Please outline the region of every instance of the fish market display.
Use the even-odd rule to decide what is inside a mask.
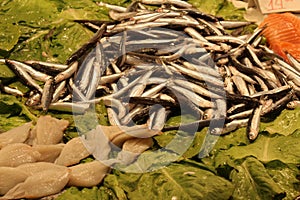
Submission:
[[[105,22],[101,21],[76,20],[96,32],[92,39],[68,59],[66,64],[58,64],[35,61],[18,61],[7,59],[3,60],[22,81],[26,85],[32,89],[27,100],[27,104],[43,111],[52,110],[70,111],[74,113],[82,113],[92,104],[103,101],[107,108],[110,125],[131,126],[147,122],[150,129],[161,130],[171,130],[179,127],[166,127],[164,123],[168,117],[179,110],[192,114],[198,119],[194,123],[198,124],[200,128],[208,125],[210,120],[225,121],[225,125],[219,125],[211,128],[210,133],[219,135],[228,133],[240,127],[248,126],[247,132],[249,140],[254,141],[258,135],[260,118],[283,108],[288,104],[299,101],[300,91],[300,70],[298,61],[294,59],[292,66],[276,55],[267,47],[261,44],[261,33],[265,27],[257,28],[252,35],[244,35],[237,37],[227,34],[226,29],[246,25],[250,23],[231,22],[223,21],[213,16],[202,13],[195,9],[187,2],[175,0],[163,1],[153,1],[143,0],[139,2],[134,2],[126,8],[99,2],[98,6],[104,6],[110,9],[109,15],[114,21]],[[26,95],[15,89],[2,85],[1,88],[4,92],[20,96]],[[149,5],[160,5],[155,10],[146,8]],[[42,87],[37,81],[44,83]]]
[[[294,109],[300,105],[300,66],[297,55],[290,51],[281,53],[274,48],[272,41],[278,40],[270,29],[273,19],[255,29],[253,33],[237,36],[230,35],[228,30],[250,25],[249,22],[226,21],[220,18],[200,12],[187,2],[179,0],[142,0],[131,3],[127,8],[99,2],[98,6],[107,7],[112,21],[82,20],[74,20],[95,32],[94,37],[69,57],[65,64],[28,60],[20,61],[9,59],[1,59],[30,90],[25,94],[0,82],[1,92],[25,98],[27,106],[40,110],[42,114],[52,111],[59,111],[83,114],[97,103],[103,103],[106,107],[110,126],[99,126],[83,134],[86,140],[76,137],[63,144],[63,135],[70,122],[64,120],[58,120],[47,115],[39,117],[36,123],[32,122],[0,134],[0,194],[2,199],[39,198],[59,193],[67,186],[91,187],[99,184],[114,164],[129,164],[135,161],[138,156],[153,145],[152,136],[162,135],[164,131],[180,129],[192,133],[209,126],[209,133],[217,136],[227,134],[241,127],[247,127],[246,132],[248,138],[252,143],[259,135],[261,118],[269,116],[285,108]],[[193,122],[176,125],[166,125],[166,121],[171,117],[185,114],[192,115]],[[276,54],[263,43],[262,34],[271,36],[269,41]],[[122,150],[112,159],[109,155],[113,150],[112,145]],[[97,159],[91,162],[79,163],[84,159],[92,155]]]

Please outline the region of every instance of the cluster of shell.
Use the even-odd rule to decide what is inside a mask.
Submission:
[[[95,186],[99,184],[110,170],[110,165],[96,160],[90,162],[80,163],[81,160],[91,155],[80,137],[69,140],[66,144],[62,143],[63,133],[69,124],[68,120],[59,120],[48,115],[39,117],[35,125],[31,122],[25,124],[0,134],[0,195],[4,195],[0,199],[7,199],[38,198],[47,196],[48,200],[54,198],[56,194],[61,192],[66,186],[89,187]],[[141,153],[151,146],[152,142],[151,138],[136,138],[131,135],[127,135],[120,127],[112,127],[114,126],[104,127],[99,126],[91,132],[97,132],[102,131],[111,142],[121,147],[123,151],[130,151],[136,154],[132,156],[121,152],[115,161],[110,160],[110,163],[130,163],[135,160],[137,153]],[[103,154],[109,154],[110,150],[109,142],[102,142],[101,148],[102,158],[107,159]],[[136,131],[136,129],[148,131],[145,126],[139,126],[132,129],[127,129],[126,132]]]
[[[199,127],[208,126],[210,120],[218,120],[222,123],[215,127],[210,128],[210,132],[217,135],[228,133],[240,127],[248,127],[247,133],[250,140],[255,140],[259,131],[259,124],[261,117],[279,110],[287,106],[292,107],[299,105],[300,89],[300,74],[299,63],[295,60],[286,62],[261,43],[262,39],[261,32],[265,27],[257,28],[253,34],[236,37],[227,33],[226,29],[236,28],[248,24],[247,22],[236,22],[224,21],[213,16],[202,13],[192,7],[189,3],[178,0],[143,0],[135,1],[126,8],[102,3],[97,3],[110,9],[109,14],[114,21],[105,22],[101,21],[77,20],[96,32],[93,38],[69,58],[66,65],[60,65],[35,61],[27,61],[21,62],[10,60],[3,60],[33,91],[28,103],[44,110],[61,110],[82,113],[92,104],[103,101],[107,108],[109,120],[112,125],[133,126],[139,123],[147,122],[149,129],[162,130],[176,129],[180,127],[166,127],[165,122],[168,116],[188,113],[194,115]],[[1,89],[8,93],[23,95],[18,91],[3,85]],[[45,82],[43,88],[33,79]],[[153,4],[157,7],[148,7]]]

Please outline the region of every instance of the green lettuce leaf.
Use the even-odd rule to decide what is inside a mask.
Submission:
[[[190,4],[191,3],[201,11],[207,13],[218,16],[223,17],[226,19],[232,19],[239,20],[243,19],[243,12],[244,14],[245,10],[235,8],[232,3],[226,0],[189,0]]]
[[[0,48],[1,50],[10,51],[16,45],[21,34],[19,27],[15,25],[3,24],[1,22],[0,26],[0,30],[4,30],[0,32],[0,44],[1,44]]]
[[[255,142],[250,144],[246,146],[234,146],[227,150],[221,151],[217,154],[216,159],[216,166],[222,165],[227,158],[229,158],[233,160],[242,159],[249,156],[253,156],[257,158],[261,161],[266,163],[275,160],[279,160],[284,163],[299,164],[300,162],[300,144],[299,146],[300,140],[300,129],[297,129],[293,134],[286,136],[281,135],[277,134],[273,135],[266,134],[261,134]]]
[[[245,199],[262,200],[277,199],[281,199],[286,196],[284,190],[279,187],[276,183],[270,176],[265,168],[263,164],[256,159],[252,157],[248,157],[242,164],[237,166],[236,169],[232,170],[231,175],[230,173],[230,178],[235,187],[233,195],[233,199],[237,200],[239,199],[243,200]]]
[[[9,95],[5,95],[0,93],[0,131],[6,131],[13,128],[21,125],[31,120],[35,120],[36,118],[17,98],[13,96]]]
[[[294,132],[295,130],[300,128],[300,108],[298,108],[294,110],[283,110],[280,115],[279,115],[271,122],[265,123],[261,123],[262,129],[263,130],[268,132],[271,134],[279,133],[280,134],[284,135],[288,135]]]
[[[118,174],[119,186],[125,190],[129,199],[133,200],[138,199],[143,199],[147,196],[147,199],[169,199],[173,198],[180,199],[207,199],[214,200],[212,199],[222,200],[229,199],[233,191],[233,185],[227,180],[214,174],[212,172],[186,162],[179,163],[174,163],[161,169],[146,173],[140,174],[134,174],[122,173]]]
[[[88,200],[117,200],[116,196],[114,194],[111,190],[103,186],[99,188],[97,187],[87,188],[79,189],[75,187],[71,187],[67,189],[60,195],[56,198],[54,199],[59,200],[67,200],[65,199],[74,200],[83,200],[81,199]]]
[[[268,173],[281,189],[286,192],[286,197],[284,198],[285,200],[294,199],[298,196],[300,195],[300,180],[296,178],[298,176],[300,172],[298,168],[294,165],[288,165],[277,160],[267,163],[265,166]]]

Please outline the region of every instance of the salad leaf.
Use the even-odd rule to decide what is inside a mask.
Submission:
[[[1,94],[0,92],[0,131],[6,131],[10,129],[21,125],[29,121],[30,120],[35,120],[36,118],[27,108],[24,104],[19,101],[16,97],[9,95]]]
[[[127,198],[125,192],[121,187],[117,177],[113,175],[109,174],[111,175],[106,176],[104,182],[104,186],[105,186],[111,189],[114,193],[118,200],[126,200]]]
[[[233,185],[229,181],[222,178],[209,171],[186,162],[182,162],[180,163],[174,163],[164,168],[150,172],[141,174],[123,173],[118,174],[119,187],[126,191],[128,199],[143,199],[147,196],[147,199],[169,199],[173,198],[180,199],[215,199],[222,200],[229,199],[233,191]]]
[[[285,194],[284,190],[280,188],[267,172],[263,164],[256,159],[252,157],[248,157],[242,164],[236,167],[236,169],[232,170],[230,177],[235,187],[233,194],[233,199],[255,199],[259,200],[278,199],[284,198]]]
[[[107,10],[95,4],[95,2],[88,0],[83,0],[79,2],[69,1],[23,0],[19,0],[15,1],[6,1],[1,4],[0,14],[2,21],[0,33],[0,51],[0,56],[18,60],[40,60],[44,61],[64,63],[68,57],[92,37],[93,33],[79,24],[72,21],[75,19],[97,19],[108,20]]]
[[[300,173],[298,168],[294,165],[288,165],[277,160],[267,163],[265,166],[268,173],[281,189],[286,192],[286,196],[284,199],[288,200],[289,199],[295,199],[300,193],[300,180],[296,178],[299,174]]]
[[[234,6],[232,3],[226,0],[192,0],[188,1],[190,2],[201,11],[207,13],[218,16],[223,17],[226,19],[230,19],[241,20],[243,19],[243,13],[246,11],[243,9],[239,9],[235,7]]]
[[[300,122],[300,108],[296,108],[295,110],[283,110],[280,115],[277,116],[276,119],[271,122],[266,123],[262,123],[262,130],[269,132],[271,134],[280,133],[278,134],[288,135],[294,132],[295,130],[300,128],[299,124]]]
[[[300,162],[300,146],[298,145],[300,141],[300,129],[297,129],[293,134],[286,136],[281,135],[277,134],[273,135],[266,134],[261,134],[255,142],[246,146],[234,146],[227,150],[221,151],[217,154],[216,159],[216,166],[222,165],[226,157],[234,160],[241,159],[245,158],[249,156],[253,156],[257,158],[263,162],[269,162],[275,160],[279,160],[284,163],[299,164]]]
[[[1,23],[0,25],[0,29],[5,31],[0,32],[0,42],[1,46],[0,47],[2,50],[9,51],[16,45],[21,34],[20,35],[20,30],[18,26],[10,25]]]
[[[71,199],[74,200],[83,200],[81,199],[90,200],[117,200],[117,199],[114,195],[114,194],[111,190],[103,186],[99,188],[95,187],[89,188],[84,188],[81,190],[75,187],[71,187],[65,190],[61,195],[54,199],[59,200]]]

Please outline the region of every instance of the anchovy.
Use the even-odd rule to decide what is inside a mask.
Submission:
[[[257,92],[255,86],[252,84],[248,84],[247,86],[249,93],[249,95],[252,95],[256,93]]]
[[[206,74],[214,77],[219,78],[221,77],[220,74],[217,69],[216,69],[212,66],[210,66],[204,62],[203,62],[199,60],[194,59],[190,60],[194,63],[192,63],[185,61],[182,62],[183,66],[187,68],[188,69],[199,72],[200,73]]]
[[[44,82],[50,78],[50,76],[46,74],[41,72],[34,69],[30,66],[21,62],[16,61],[12,60],[7,60],[7,62],[9,62],[13,65],[15,65],[21,68],[27,72],[33,79]]]
[[[108,31],[110,34],[114,34],[122,32],[126,30],[132,30],[141,29],[152,28],[164,26],[168,25],[170,23],[164,22],[145,22],[147,23],[137,24],[130,25],[124,26],[116,26],[110,29],[108,29]]]
[[[259,132],[260,124],[261,113],[262,111],[263,106],[262,104],[253,110],[253,111],[250,118],[249,117],[249,122],[247,128],[247,134],[248,138],[250,141],[254,141],[257,137]]]
[[[121,39],[119,49],[119,53],[118,58],[116,62],[116,65],[121,66],[123,66],[126,61],[126,45],[127,35],[127,31],[124,31]],[[102,59],[105,59],[104,55]]]
[[[286,93],[291,90],[291,86],[287,85],[286,85],[284,86],[283,86],[270,90],[258,92],[250,96],[250,97],[255,98],[263,96],[276,96],[280,94],[281,93]]]
[[[214,103],[199,96],[189,90],[186,89],[182,87],[173,85],[169,85],[170,88],[183,95],[187,98],[189,99],[196,105],[203,108],[211,108],[215,107]]]
[[[124,76],[125,73],[120,72],[122,73],[117,73],[110,75],[105,76],[101,76],[99,81],[98,85],[104,85],[109,83],[113,83],[120,79],[123,75]],[[124,80],[123,78],[122,80]]]
[[[113,108],[108,107],[107,110],[108,117],[110,124],[110,125],[115,126],[120,126],[121,124],[120,122],[117,114]]]
[[[213,119],[215,110],[212,108],[207,108],[209,109],[205,109],[203,115],[203,120],[208,120]]]
[[[262,91],[267,91],[270,89],[268,87],[263,80],[259,77],[255,75],[254,76],[254,77]],[[250,96],[254,95],[256,94],[252,94]]]
[[[65,71],[63,71],[55,76],[54,78],[55,84],[61,83],[60,82],[65,80],[71,77],[76,70],[77,70],[78,66],[78,62],[76,61],[70,65]]]
[[[5,60],[6,63],[13,72],[19,77],[20,77],[21,81],[26,85],[37,90],[41,93],[43,92],[43,90],[31,77],[26,71],[9,60]]]
[[[90,79],[93,73],[93,64],[96,57],[92,57],[89,59],[85,59],[89,61],[85,62],[83,62],[81,66],[80,66],[78,71],[76,75],[76,79],[75,83],[78,88],[79,89],[84,92],[89,85],[91,80]]]
[[[126,98],[122,99],[126,102],[127,101],[132,104],[138,104],[149,105],[153,105],[157,104],[161,105],[165,107],[177,107],[178,105],[178,104],[171,101],[158,98],[148,97],[130,97],[129,100]]]
[[[39,105],[40,105],[41,99],[41,93],[37,92],[30,92],[30,96],[29,97],[25,103],[28,107],[29,106],[33,107]]]
[[[152,13],[150,14],[146,15],[148,16],[143,15],[137,16],[139,17],[138,22],[139,23],[144,23],[156,21],[158,19],[162,17],[166,17],[166,14],[168,13]],[[178,14],[177,12],[176,15],[170,16],[167,17],[173,17],[180,16],[179,12]],[[136,18],[133,18],[133,20],[136,20]]]
[[[96,47],[96,58],[93,63],[92,69],[92,73],[90,77],[91,78],[90,83],[85,95],[86,95],[87,99],[91,99],[92,95],[96,92],[97,87],[99,83],[100,78],[104,71],[107,66],[106,65],[105,58],[102,45],[101,43],[98,43]]]
[[[44,85],[43,91],[41,99],[41,105],[44,112],[47,112],[50,105],[52,101],[53,95],[55,90],[54,85],[54,81],[53,77],[49,77],[46,81]]]
[[[0,80],[0,90],[8,94],[11,94],[15,96],[20,96],[22,97],[24,95],[23,92],[22,92],[19,90],[15,88],[11,88],[7,86],[4,86],[1,82]]]
[[[208,27],[217,35],[223,35],[223,31],[219,29],[215,26],[203,19],[199,18],[197,18],[198,21],[204,25]]]
[[[183,67],[175,63],[171,62],[172,67],[173,67],[182,73],[187,75],[198,80],[204,81],[209,83],[210,84],[218,86],[223,87],[224,84],[223,83],[221,80],[215,77],[208,75],[202,74],[197,72]]]
[[[167,80],[166,82],[164,82],[160,83],[148,90],[146,90],[142,95],[141,93],[141,97],[151,97],[153,96],[159,92],[164,88],[167,86],[168,82]],[[148,83],[149,85],[149,80]]]
[[[289,61],[298,72],[300,72],[300,62],[294,58],[291,54],[287,52],[286,54]]]
[[[233,120],[246,118],[250,116],[252,114],[253,110],[254,109],[250,109],[245,111],[244,111],[231,115],[227,117],[227,120]]]
[[[262,69],[266,69],[265,68],[257,56],[254,51],[254,49],[251,45],[247,44],[249,45],[246,45],[246,49],[248,50],[250,57],[248,58],[251,58],[256,65]]]
[[[192,5],[184,1],[178,0],[141,0],[141,3],[145,4],[154,5],[170,4],[176,6],[184,8],[191,8],[192,6]]]
[[[290,91],[287,95],[278,100],[270,106],[263,110],[264,111],[260,114],[263,116],[276,110],[284,106],[286,106],[286,105],[292,98],[294,94],[291,92]]]
[[[173,82],[179,86],[183,87],[184,88],[188,89],[195,92],[196,93],[202,96],[204,96],[210,98],[223,98],[218,94],[214,93],[196,84],[183,80],[178,79],[173,81]]]
[[[57,102],[55,103],[51,103],[49,106],[48,110],[53,110],[58,111],[69,112],[78,114],[82,114],[86,112],[86,111],[90,106],[90,104],[81,104],[69,102]]]
[[[244,103],[239,103],[241,104],[236,104],[229,108],[227,111],[228,114],[231,114],[236,113],[241,111],[239,110],[244,110],[246,106],[246,104]]]
[[[225,29],[234,29],[250,25],[251,24],[253,24],[253,22],[245,21],[234,21],[222,20],[224,21],[219,21],[219,22],[223,27]]]
[[[286,105],[288,109],[293,109],[300,108],[300,100],[296,100],[292,101],[290,101],[290,102],[286,104],[288,105]]]
[[[52,101],[52,103],[54,103],[58,101],[60,96],[66,91],[66,81],[64,81],[60,82],[57,86],[56,84],[55,90],[53,94]]]
[[[274,62],[275,61],[279,64],[278,66],[282,69],[280,70],[284,70],[284,73],[291,73],[295,75],[299,78],[300,76],[300,71],[298,71],[293,67],[284,61],[278,58],[274,58]]]
[[[162,130],[165,124],[167,115],[167,111],[166,111],[165,107],[160,107],[156,110],[154,110],[152,114],[150,114],[148,125],[150,129],[155,130]],[[153,108],[154,109],[156,109],[152,107],[151,112]]]
[[[219,42],[232,43],[240,45],[246,44],[247,43],[243,40],[236,37],[231,36],[227,35],[218,35],[216,36],[206,36],[205,39],[209,41]]]
[[[224,86],[226,91],[230,94],[234,94],[235,93],[234,90],[233,84],[234,85],[232,80],[230,76],[226,76],[224,80]]]
[[[247,82],[252,84],[256,84],[256,81],[254,80],[249,76],[243,73],[238,71],[234,66],[228,66],[229,70],[230,70],[232,75],[235,75],[240,77],[244,79],[243,80]]]
[[[246,127],[248,123],[249,119],[248,118],[244,119],[240,119],[234,120],[228,123],[227,122],[223,128],[213,128],[210,132],[210,134],[217,135],[224,135],[229,133],[233,131],[238,129],[239,128]]]
[[[243,78],[237,75],[233,75],[231,78],[239,93],[244,96],[248,96],[250,95],[247,87],[246,83]]]
[[[128,92],[130,88],[131,88],[136,85],[143,82],[146,82],[149,77],[150,77],[153,72],[153,69],[145,73],[137,79],[128,84],[127,86],[121,89],[116,93],[112,94],[112,97],[115,98],[122,96]]]
[[[24,63],[29,65],[33,67],[35,69],[41,71],[45,73],[51,73],[56,74],[61,72],[67,69],[68,67],[68,65],[53,63],[45,62],[41,61],[27,60],[29,61],[24,61]]]
[[[247,66],[243,64],[239,61],[238,61],[236,57],[231,57],[232,62],[238,67],[241,72],[248,74],[256,75],[260,77],[264,80],[265,80],[268,87],[272,89],[277,87],[275,83],[272,81],[270,79],[265,73],[263,69],[253,66]]]

